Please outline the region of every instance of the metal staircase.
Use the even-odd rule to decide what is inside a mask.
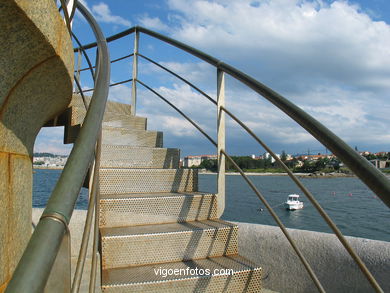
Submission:
[[[260,292],[261,268],[238,255],[238,229],[236,225],[217,219],[217,195],[198,191],[198,177],[197,170],[187,169],[179,169],[179,149],[163,148],[162,133],[146,130],[146,118],[126,115],[131,106],[108,101],[102,125],[102,143],[99,176],[99,188],[100,192],[99,209],[100,251],[102,268],[102,280],[101,284],[103,292]],[[69,127],[76,127],[85,114],[80,96],[75,95],[70,108]]]
[[[83,100],[75,94],[69,108],[59,116],[47,122],[46,126],[65,125],[64,143],[74,143],[71,154],[46,207],[15,269],[19,256],[13,252],[5,257],[8,268],[0,286],[0,292],[68,292],[79,292],[90,232],[94,228],[90,281],[90,293],[95,291],[97,246],[99,246],[101,262],[101,288],[105,292],[261,292],[261,268],[238,254],[238,226],[218,219],[224,210],[225,174],[225,159],[232,164],[270,213],[300,260],[319,292],[325,292],[325,288],[285,227],[261,193],[225,149],[225,114],[233,120],[275,159],[305,195],[328,225],[376,292],[384,292],[377,281],[312,194],[270,148],[243,122],[236,117],[225,104],[225,74],[242,83],[270,102],[299,124],[344,162],[386,204],[390,207],[390,180],[344,142],[311,116],[285,98],[255,79],[227,64],[188,45],[142,27],[134,27],[106,39],[92,14],[78,1],[60,0],[65,23],[58,16],[55,1],[43,0],[44,7],[25,1],[11,1],[28,11],[33,11],[31,18],[41,20],[42,11],[52,11],[46,15],[56,15],[59,26],[64,32],[66,27],[79,46],[73,50],[87,60],[88,68],[76,70],[75,80],[79,93],[93,91],[92,98]],[[163,149],[163,133],[146,130],[147,119],[135,116],[137,84],[141,85],[173,108],[198,130],[216,149],[218,157],[218,195],[198,191],[198,175],[196,170],[179,169],[179,149]],[[183,81],[211,102],[216,109],[217,141],[211,137],[186,114],[138,77],[138,57],[152,63]],[[169,44],[202,60],[215,68],[217,75],[216,99],[212,98],[190,82],[137,51],[140,33]],[[16,103],[15,109],[3,108],[2,113],[12,118],[4,126],[17,125],[12,121],[22,121],[22,127],[10,131],[5,126],[0,133],[22,138],[26,137],[26,126],[38,125],[23,145],[28,145],[32,153],[33,139],[44,121],[64,109],[65,104],[54,103],[52,99],[43,100],[41,104],[31,98],[33,93],[42,98],[41,86],[33,86],[33,91],[20,96],[30,99]],[[70,234],[69,225],[78,195],[88,169],[90,170],[90,198],[78,261],[71,287],[70,250]],[[92,29],[96,42],[83,46],[71,30],[71,20],[77,7]],[[110,61],[107,44],[134,33],[134,53]],[[110,63],[133,57],[133,73],[132,78],[110,84]],[[109,87],[132,81],[132,106],[107,101]],[[61,91],[53,77],[65,80],[56,72],[45,71],[46,76],[51,77],[43,89],[49,89],[47,97],[57,96]],[[18,205],[14,217],[7,217],[8,231],[26,234],[11,223],[21,223],[29,229],[30,222],[20,218]],[[94,87],[85,90],[80,86],[79,73],[89,69]],[[20,67],[25,69],[32,52],[18,55]],[[24,176],[31,171],[29,157],[26,172],[15,168],[15,176]],[[46,32],[46,28],[54,28],[52,19],[44,20],[41,31]],[[90,61],[86,50],[96,49],[94,66]],[[31,125],[21,120],[21,109],[26,110]],[[8,247],[19,250],[17,238],[7,242]],[[14,181],[20,202],[28,198],[19,194],[20,182]],[[54,107],[46,119],[41,114],[49,105]],[[39,74],[34,74],[40,85],[45,84]],[[3,9],[5,17],[17,15]],[[56,41],[59,35],[57,31],[52,35]],[[71,70],[68,65],[66,75],[71,75]],[[34,39],[34,46],[43,42]],[[67,99],[71,95],[69,82]],[[95,226],[91,222],[95,212]],[[8,169],[13,166],[8,159]],[[26,49],[25,42],[18,42]],[[8,156],[16,155],[14,150]],[[13,53],[13,48],[5,51]],[[94,158],[94,168],[90,166]],[[9,145],[15,145],[10,139]]]

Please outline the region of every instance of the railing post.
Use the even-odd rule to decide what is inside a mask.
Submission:
[[[131,114],[135,116],[136,114],[137,91],[136,85],[137,86],[138,66],[138,59],[139,39],[139,32],[136,27],[135,32],[134,49],[133,62],[132,81],[132,95],[131,110]]]
[[[75,77],[79,82],[80,80],[80,73],[82,72],[80,72],[82,60],[82,54],[81,50],[78,50],[77,59],[77,71]],[[77,85],[75,80],[74,85],[74,92],[76,92],[78,90]]]
[[[217,190],[218,194],[217,205],[217,213],[219,218],[222,215],[225,207],[225,157],[220,150],[225,150],[225,112],[220,108],[225,106],[225,73],[221,70],[217,68],[217,135],[218,141],[217,152],[218,161]]]

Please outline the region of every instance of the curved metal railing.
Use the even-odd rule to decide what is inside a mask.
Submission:
[[[9,283],[6,292],[43,292],[46,283],[62,240],[69,224],[74,207],[92,158],[100,129],[97,125],[101,125],[107,99],[110,71],[109,53],[105,38],[98,24],[86,8],[78,2],[77,7],[86,19],[94,32],[97,41],[98,53],[96,68],[95,87],[91,102],[82,127],[65,167],[59,179],[37,226]]]
[[[313,204],[331,228],[377,292],[382,292],[378,284],[360,259],[352,249],[336,226],[315,199],[276,154],[223,104],[222,81],[226,73],[247,86],[265,98],[293,119],[322,143],[349,167],[367,186],[373,190],[386,205],[390,207],[390,181],[380,172],[328,129],[304,111],[280,95],[246,74],[223,62],[190,46],[142,27],[134,27],[108,38],[107,43],[119,39],[132,33],[136,33],[134,53],[110,61],[116,62],[130,57],[134,57],[133,78],[109,84],[109,56],[106,41],[93,16],[80,4],[76,5],[90,24],[98,41],[84,46],[73,36],[79,47],[75,49],[86,58],[89,68],[79,69],[77,73],[89,70],[94,81],[94,89],[82,90],[79,80],[75,78],[77,88],[87,106],[83,93],[93,90],[93,94],[83,126],[61,176],[12,278],[6,292],[42,292],[63,237],[69,223],[76,201],[94,152],[96,156],[86,223],[75,276],[73,280],[72,292],[78,292],[84,264],[94,209],[95,209],[95,219],[92,274],[90,280],[90,292],[93,292],[96,275],[98,227],[98,175],[100,148],[100,128],[108,93],[108,87],[133,81],[133,111],[135,111],[136,83],[140,84],[159,97],[182,115],[218,149],[219,167],[219,174],[224,174],[224,159],[227,158],[243,177],[270,212],[296,252],[320,292],[325,292],[317,277],[278,217],[257,188],[227,153],[224,146],[224,138],[214,141],[203,129],[181,110],[148,85],[137,78],[137,58],[140,57],[156,65],[186,83],[218,107],[218,131],[224,131],[224,117],[225,113],[235,121],[274,157]],[[138,40],[140,32],[172,45],[214,66],[218,72],[218,100],[216,101],[189,81],[160,64],[138,52]],[[98,55],[96,67],[92,65],[85,50],[98,47]],[[73,7],[70,14],[67,8],[63,11],[67,26],[71,33],[70,25],[74,12]],[[62,6],[66,7],[66,2],[61,0]]]
[[[390,182],[383,173],[376,169],[373,165],[360,155],[342,140],[313,117],[291,102],[282,96],[250,76],[227,64],[203,52],[183,43],[148,29],[138,26],[136,26],[122,32],[107,38],[107,42],[111,42],[138,31],[146,34],[160,40],[184,51],[204,61],[235,78],[269,101],[285,113],[300,125],[325,146],[351,169],[370,189],[374,191],[381,200],[390,208]],[[95,47],[96,43],[91,43],[82,47],[88,49]]]
[[[304,111],[283,97],[251,77],[229,65],[215,58],[178,41],[141,27],[134,27],[106,39],[110,42],[131,34],[141,32],[161,40],[191,54],[216,67],[220,74],[227,73],[267,99],[298,123],[328,148],[352,170],[368,187],[372,189],[385,204],[390,206],[390,181],[367,161],[324,126]],[[281,166],[311,202],[333,231],[344,247],[354,260],[373,287],[378,293],[383,291],[365,265],[351,247],[337,227],[316,200],[310,192],[272,150],[261,140],[241,121],[223,105],[213,99],[189,81],[148,57],[138,53],[138,47],[133,55],[148,61],[184,82],[209,100],[218,107],[218,116],[226,113],[260,144]],[[264,203],[288,239],[316,285],[319,291],[323,292],[323,289],[317,278],[301,254],[276,215],[250,180],[226,152],[223,148],[219,148],[218,154],[227,158],[244,178],[253,190]],[[212,144],[218,148],[219,143],[216,142],[190,118],[173,104],[145,83],[136,78],[135,81],[159,97],[178,112],[209,140]],[[82,47],[85,49],[94,48],[94,43]]]

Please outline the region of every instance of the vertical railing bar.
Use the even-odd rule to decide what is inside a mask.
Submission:
[[[224,150],[226,142],[225,137],[225,114],[222,110],[221,107],[225,106],[225,73],[221,70],[217,68],[217,156],[218,162],[217,185],[217,195],[218,193],[217,202],[217,214],[219,218],[222,214],[225,207],[225,189],[226,185],[225,176],[225,157],[221,155],[221,150]]]
[[[71,292],[74,293],[79,292],[86,256],[91,228],[94,209],[95,207],[96,195],[98,187],[97,183],[96,178],[98,172],[98,168],[97,159],[95,161],[93,172],[94,173],[93,178],[92,186],[90,194],[89,202],[86,219],[80,249],[78,260],[74,277],[72,285],[72,289]]]
[[[76,72],[75,79],[80,80],[81,66],[82,57],[82,53],[80,49],[78,50],[77,61],[77,68]],[[74,90],[74,92],[76,88],[75,86]]]
[[[132,80],[132,86],[131,107],[131,113],[134,117],[136,114],[137,94],[137,81],[136,83],[138,76],[138,60],[139,40],[139,32],[136,27],[135,31],[134,40],[133,66],[132,75],[133,75]]]
[[[315,284],[319,292],[325,292],[325,289],[324,289],[310,265],[305,258],[298,247],[296,246],[295,242],[291,237],[283,224],[277,215],[264,197],[252,182],[242,170],[226,152],[221,148],[221,153],[229,160],[238,171],[248,184],[258,197],[263,203],[279,226],[283,233],[290,243],[297,255],[300,259],[302,263],[305,267],[311,278]]]
[[[233,114],[225,108],[221,106],[221,109],[225,112],[242,127],[278,162],[287,173],[297,186],[303,191],[306,196],[315,207],[319,213],[332,230],[336,236],[353,259],[367,279],[377,292],[383,292],[380,286],[366,266],[349,244],[341,232],[336,225],[323,209],[311,193],[300,181],[283,162],[263,141],[259,138],[240,120]]]
[[[96,155],[95,162],[95,166],[99,166],[95,170],[94,177],[93,181],[97,183],[95,198],[95,211],[94,228],[93,247],[92,256],[91,269],[89,287],[89,293],[94,293],[95,291],[96,282],[97,260],[97,255],[99,236],[99,218],[100,194],[99,179],[100,181],[99,173],[101,154],[102,129],[100,132],[97,142]]]
[[[92,64],[88,55],[86,52],[86,51],[82,46],[81,42],[78,40],[77,36],[73,33],[72,32],[72,36],[79,46],[85,58],[88,65],[87,69],[88,68],[90,70],[93,80],[95,80],[95,77],[96,75],[93,69],[96,66],[92,66]]]

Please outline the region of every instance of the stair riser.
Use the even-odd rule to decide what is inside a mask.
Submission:
[[[106,109],[105,107],[106,112],[112,112],[117,114],[118,115],[131,115],[131,105],[113,101],[109,100],[106,104]],[[72,98],[71,102],[68,106],[73,107],[81,108],[81,110],[85,111],[85,106],[83,101],[81,95],[77,94],[74,94]],[[86,105],[89,106],[91,99],[91,97],[87,96],[85,96]],[[85,117],[85,112],[84,115]]]
[[[150,147],[163,147],[163,137],[162,132],[146,131],[133,131],[122,128],[113,128],[108,130],[104,128],[102,135],[102,144],[120,145]]]
[[[212,219],[217,217],[216,195],[210,195],[183,196],[161,197],[136,198],[118,199],[104,199],[100,201],[100,212],[99,227],[119,227],[133,225],[158,224],[190,221]]]
[[[156,263],[160,263],[171,262],[234,254],[238,253],[237,248],[237,227],[226,227],[217,229],[189,231],[132,236],[110,237],[102,239],[102,252],[104,256],[102,263],[104,269],[128,266],[141,265]]]
[[[181,280],[173,280],[165,283],[163,277],[161,282],[153,282],[140,284],[117,286],[102,286],[102,292],[107,293],[119,293],[136,292],[149,293],[153,292],[166,293],[191,293],[196,292],[213,293],[217,292],[238,293],[256,293],[261,292],[261,282],[262,272],[260,268],[257,269],[240,272],[230,275],[211,276]],[[155,268],[159,268],[157,264]]]
[[[149,148],[136,148],[111,145],[103,145],[102,147],[100,167],[105,168],[174,168],[179,168],[180,151],[177,149]]]
[[[106,113],[104,118],[103,121],[103,127],[106,126],[112,127],[125,128],[137,130],[146,130],[147,126],[147,122],[146,118],[141,117],[129,116],[125,118],[121,118],[117,116],[112,117]]]
[[[130,114],[113,112],[106,108],[103,119],[103,121],[109,123],[117,120],[122,122],[125,126],[127,124],[128,126],[137,127],[141,130],[146,128],[146,118],[142,117],[133,116]],[[86,111],[84,107],[78,107],[72,106],[69,110],[69,120],[71,125],[82,124],[86,115]],[[114,126],[117,127],[119,126]]]
[[[100,169],[100,193],[104,194],[148,193],[159,192],[193,192],[197,191],[198,181],[198,174],[196,170],[188,169]]]

